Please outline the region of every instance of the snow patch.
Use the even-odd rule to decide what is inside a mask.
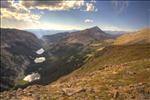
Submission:
[[[28,75],[22,80],[30,82],[37,80],[41,79],[40,78],[40,74],[38,73],[33,73]]]
[[[36,53],[40,55],[40,54],[44,53],[45,50],[42,48],[36,51]]]
[[[35,58],[34,62],[37,63],[41,63],[45,61],[47,59],[44,57],[37,57],[39,58]]]

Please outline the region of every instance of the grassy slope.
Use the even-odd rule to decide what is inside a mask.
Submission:
[[[132,44],[138,43],[141,44],[146,43],[150,43],[150,28],[147,28],[136,32],[123,35],[117,38],[114,43],[115,45],[119,45]]]
[[[119,64],[128,62],[136,60],[145,59],[150,58],[150,44],[143,44],[139,45],[134,45],[118,46],[112,46],[106,47],[101,51],[100,51],[95,54],[95,58],[94,58],[86,64],[84,65],[87,69],[87,70],[91,71],[91,69],[100,68],[99,67],[99,66],[108,65]],[[90,69],[88,69],[89,67]]]
[[[76,99],[77,98],[82,100],[82,99],[86,97],[90,100],[95,100],[96,98],[101,99],[107,100],[113,97],[115,89],[118,91],[119,95],[116,99],[121,100],[126,98],[130,99],[132,96],[137,99],[142,98],[142,97],[149,98],[149,96],[145,96],[150,89],[149,90],[150,84],[150,77],[149,79],[150,73],[150,47],[149,43],[144,45],[135,45],[121,46],[117,46],[109,47],[104,49],[98,53],[96,54],[98,55],[92,62],[92,60],[79,69],[75,71],[71,74],[61,79],[57,82],[54,84],[73,84],[71,87],[75,88],[82,87],[86,88],[87,90],[92,88],[94,92],[90,93],[88,91],[75,94],[74,95],[69,97],[67,96],[62,96],[62,98],[72,99]],[[144,83],[143,87],[144,87],[142,91],[144,91],[142,95],[137,89],[142,87],[138,86],[138,85],[142,83]],[[133,93],[130,88],[130,85],[133,85],[134,89],[135,89]],[[125,91],[130,92],[126,94],[125,95]],[[56,99],[61,98],[56,96]],[[138,94],[141,94],[142,96],[138,96]],[[134,95],[135,91],[137,94]],[[60,89],[60,88],[61,87],[57,88]]]

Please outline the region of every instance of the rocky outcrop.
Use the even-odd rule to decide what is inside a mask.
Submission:
[[[1,74],[0,81],[1,79],[0,84],[1,91],[7,89],[11,88],[15,86],[17,82],[17,80],[22,79],[24,76],[24,72],[28,65],[29,66],[32,62],[33,64],[33,58],[35,57],[36,53],[37,50],[41,48],[41,41],[33,34],[29,32],[19,30],[15,29],[1,29],[0,37],[1,41],[1,48],[0,46],[1,52],[1,56],[0,54],[1,60],[0,59],[1,65],[1,67],[0,76]]]

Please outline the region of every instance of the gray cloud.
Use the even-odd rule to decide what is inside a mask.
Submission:
[[[7,0],[5,1],[1,1],[1,15],[0,13],[1,17],[1,20],[5,20],[3,19],[8,20],[8,19],[10,20],[14,20],[25,21],[36,22],[41,18],[39,17],[41,16],[30,13],[30,10],[21,5],[18,1],[18,3],[14,3],[14,2],[13,0],[9,1],[11,0],[7,1]]]
[[[68,1],[61,1],[63,0],[59,1],[37,1],[34,0],[30,1],[23,1],[21,2],[23,6],[27,7],[25,8],[33,9],[37,8],[38,9],[42,9],[40,10],[46,9],[52,11],[56,11],[67,10],[74,9],[78,9],[82,6],[84,5],[84,0],[80,0]]]
[[[1,8],[7,8],[11,7],[11,2],[7,1],[1,1]]]

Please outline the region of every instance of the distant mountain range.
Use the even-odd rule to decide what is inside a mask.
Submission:
[[[38,38],[40,38],[45,35],[52,35],[58,33],[69,32],[78,31],[76,30],[51,30],[37,29],[26,29],[25,31],[31,32],[35,34]]]
[[[49,30],[39,29],[26,29],[25,31],[31,32],[35,34],[38,38],[40,38],[47,35],[51,35],[55,34],[60,33],[73,32],[80,31],[82,30],[53,30],[47,29]],[[102,30],[106,33],[112,35],[121,35],[125,33],[129,33],[126,31],[112,31]]]
[[[68,35],[69,35],[69,32],[60,32],[62,33],[58,33],[50,35],[43,35],[42,38],[45,42],[50,43],[59,42],[60,41]]]
[[[43,38],[44,39],[49,42],[54,42],[58,41],[56,42],[73,43],[88,44],[92,42],[99,41],[103,41],[105,39],[111,38],[114,36],[107,34],[98,27],[96,26],[94,27],[80,31],[71,32],[59,33],[52,35],[44,35]]]

